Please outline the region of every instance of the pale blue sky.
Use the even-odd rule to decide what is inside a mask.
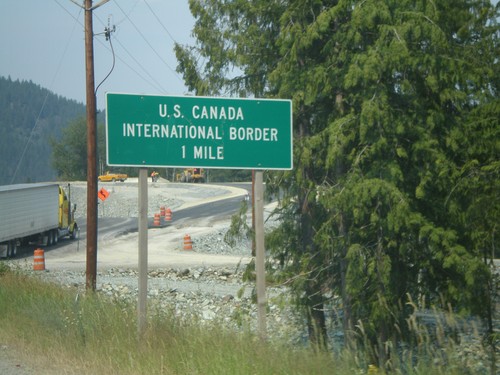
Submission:
[[[174,72],[177,64],[173,49],[174,41],[183,44],[194,44],[191,34],[194,21],[189,11],[187,0],[111,0],[94,11],[94,34],[103,33],[110,17],[111,25],[116,25],[116,32],[111,36],[117,59],[114,71],[98,90],[97,103],[99,109],[105,109],[105,92],[141,93],[167,95],[183,95],[188,93],[179,74]],[[0,75],[14,79],[30,80],[60,95],[85,103],[84,13],[72,0],[0,0]],[[104,36],[95,36],[95,75],[96,87],[104,78],[112,66],[112,55]],[[73,0],[82,4],[84,0]],[[101,0],[93,0],[96,5]]]
[[[94,11],[94,34],[103,33],[110,17],[111,25],[116,25],[116,32],[111,35],[116,57],[116,65],[111,75],[98,89],[97,104],[99,109],[105,109],[105,92],[142,93],[168,95],[184,95],[187,91],[180,75],[175,72],[177,62],[173,50],[174,41],[183,44],[194,42],[190,36],[194,21],[189,11],[187,0],[111,0]],[[86,95],[85,87],[84,12],[71,0],[1,0],[0,11],[0,75],[14,79],[30,80],[60,95],[84,103]],[[96,86],[102,81],[112,66],[112,54],[104,35],[97,35],[94,40],[95,76]],[[82,4],[84,0],[74,0]]]

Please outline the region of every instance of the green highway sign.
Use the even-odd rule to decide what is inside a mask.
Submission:
[[[290,100],[248,99],[183,96],[161,96],[130,94],[106,93],[106,125],[107,163],[111,166],[134,166],[226,168],[239,169],[274,169],[283,170],[292,169],[292,105]]]

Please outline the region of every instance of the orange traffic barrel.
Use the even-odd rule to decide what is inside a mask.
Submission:
[[[171,221],[172,219],[172,212],[170,208],[167,208],[165,212],[165,220],[167,221]]]
[[[160,215],[159,213],[155,213],[154,215],[154,219],[153,224],[155,226],[160,226],[160,219],[161,221]]]
[[[184,237],[184,242],[183,249],[186,250],[192,250],[192,242],[191,238],[189,234],[186,234]]]
[[[34,252],[34,257],[33,270],[37,271],[41,271],[45,270],[44,250],[40,249],[36,249]]]
[[[165,217],[166,211],[165,212],[165,207],[163,206],[161,207],[160,208],[160,215],[161,217]]]

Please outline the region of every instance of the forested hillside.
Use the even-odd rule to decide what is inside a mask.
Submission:
[[[60,138],[61,130],[76,118],[85,115],[85,106],[73,100],[69,100],[55,94],[29,81],[14,81],[10,78],[0,77],[0,171],[0,185],[15,183],[34,182],[56,180],[56,174],[51,164],[51,148],[49,140],[51,137],[56,139]]]

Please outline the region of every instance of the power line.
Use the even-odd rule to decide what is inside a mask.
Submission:
[[[110,70],[103,80],[99,83],[99,85],[95,88],[94,95],[97,95],[97,92],[99,88],[106,80],[111,74],[114,69],[116,60],[115,55],[114,49],[112,43],[111,37],[111,33],[115,31],[116,27],[115,26],[111,27],[110,22],[110,18],[108,18],[108,25],[105,29],[104,33],[106,41],[109,41],[110,49],[111,47],[112,57],[112,66]]]
[[[161,92],[167,92],[167,90],[160,85],[156,80],[142,65],[127,49],[120,41],[115,35],[115,40],[118,44],[126,53],[142,70],[151,80],[151,82],[147,79],[131,66],[127,62],[127,61],[123,59],[116,53],[116,57],[130,69],[138,75],[142,80]],[[105,23],[99,18],[97,14],[93,14],[104,27]],[[110,51],[109,47],[105,44],[103,42],[99,41],[100,44]]]
[[[45,107],[48,97],[51,93],[52,87],[59,72],[63,61],[65,57],[76,27],[76,24],[80,22],[78,19],[81,14],[81,10],[79,11],[77,19],[56,0],[54,0],[59,6],[69,14],[75,21],[73,28],[71,32],[62,54],[60,58],[55,72],[53,76],[50,84],[48,88],[38,115],[32,128],[28,139],[24,147],[23,151],[14,171],[14,173],[9,184],[13,184],[25,155],[34,133],[39,123],[39,121]]]
[[[162,27],[164,30],[172,40],[174,43],[178,43],[176,41],[165,26],[164,25],[161,20],[156,14],[146,0],[144,0],[144,2],[153,15]]]
[[[138,72],[136,72],[143,80],[151,85],[151,86],[160,91],[166,93],[167,91],[158,81],[157,83],[157,78],[154,78],[149,71],[145,69],[142,65],[127,49],[119,40],[115,38],[115,39],[120,46],[127,54],[144,72],[151,80],[152,81],[149,81],[141,76]],[[126,65],[130,67],[126,62],[125,63]],[[121,58],[120,61],[124,62]]]
[[[128,12],[128,16],[129,15],[133,12],[140,0],[136,0],[136,1],[133,5]],[[119,25],[124,22],[127,18],[127,16],[124,17],[120,20],[116,22],[116,25]]]
[[[137,60],[125,47],[115,36],[115,40],[127,54],[131,59],[135,61],[138,66],[149,76],[150,80],[149,80],[140,73],[133,67],[124,59],[117,53],[115,54],[117,59],[126,66],[133,72],[142,80],[148,84],[156,90],[163,92],[167,92],[167,90],[161,86],[151,74],[146,70],[142,66]],[[59,0],[54,0],[61,8],[83,28],[84,26],[75,16],[57,1]],[[111,53],[111,50],[108,45],[107,45],[99,39],[96,40],[101,46],[105,48]],[[95,12],[94,15],[99,21],[104,27],[105,25],[104,23]]]
[[[157,78],[153,77],[149,71],[143,67],[143,65],[137,59],[115,35],[115,41],[123,50],[128,56],[128,57],[134,61],[144,74],[142,74],[117,53],[115,54],[117,59],[126,66],[133,72],[143,81],[148,84],[153,88],[161,92],[169,92],[158,82]],[[182,80],[172,68],[165,62],[154,48],[146,39],[144,35],[139,31],[137,27],[130,18],[119,5],[117,2],[115,2],[120,10],[125,15],[124,19],[128,19],[141,36],[160,59],[175,76],[182,82]],[[145,1],[148,8],[157,20],[169,37],[175,42],[175,40],[168,30],[154,12],[150,5]],[[84,26],[75,16],[56,0],[54,0],[61,8],[83,28]],[[105,48],[110,52],[112,52],[108,45],[99,39],[96,40],[101,46]],[[100,19],[96,13],[93,14],[103,26],[106,26],[104,22]],[[138,3],[138,0],[129,12],[130,15]],[[123,22],[124,21],[120,21],[119,24]]]
[[[83,25],[78,19],[81,13],[82,9],[81,7],[78,15],[78,18],[75,18],[73,14],[69,11],[62,5],[57,1],[59,0],[54,0],[64,11],[78,23],[83,27]]]
[[[142,80],[147,83],[152,87],[157,90],[161,92],[167,92],[167,90],[161,86],[151,74],[146,70],[142,66],[137,60],[125,47],[115,36],[115,40],[123,49],[131,59],[135,61],[138,66],[148,75],[151,80],[149,80],[140,73],[133,67],[124,59],[117,53],[115,54],[117,59],[130,69],[133,72]],[[84,26],[77,18],[56,0],[54,0],[61,8],[83,28]],[[111,49],[105,43],[98,39],[96,40],[100,45],[106,49],[111,52]],[[99,21],[103,26],[105,26],[104,22],[100,19],[96,13],[93,14]]]
[[[147,83],[156,90],[163,92],[169,92],[158,82],[157,78],[153,77],[150,73],[125,46],[115,35],[115,40],[119,46],[123,49],[130,59],[134,61],[141,70],[149,79],[147,78],[133,67],[116,52],[116,58],[138,76],[142,80]],[[129,20],[133,26],[143,39],[167,68],[171,71],[180,82],[184,83],[175,70],[167,64],[156,50],[147,40],[134,23],[129,16],[134,10],[139,1],[136,2],[128,14],[121,8],[119,4],[115,1],[116,4],[125,17],[119,24],[125,19]],[[144,0],[145,4],[172,41],[176,42],[172,35],[154,12],[151,6]],[[62,9],[83,27],[83,24],[70,12],[56,0],[54,0]],[[109,51],[112,52],[108,45],[98,39],[98,43]],[[104,27],[105,23],[100,19],[96,13],[93,14]]]
[[[117,0],[115,3],[117,6],[130,22],[132,25],[143,39],[146,43],[152,50],[160,60],[175,76],[179,81],[183,83],[182,79],[178,76],[176,71],[166,63],[160,55],[147,39],[137,26],[135,24],[132,20],[124,11],[120,6]]]

